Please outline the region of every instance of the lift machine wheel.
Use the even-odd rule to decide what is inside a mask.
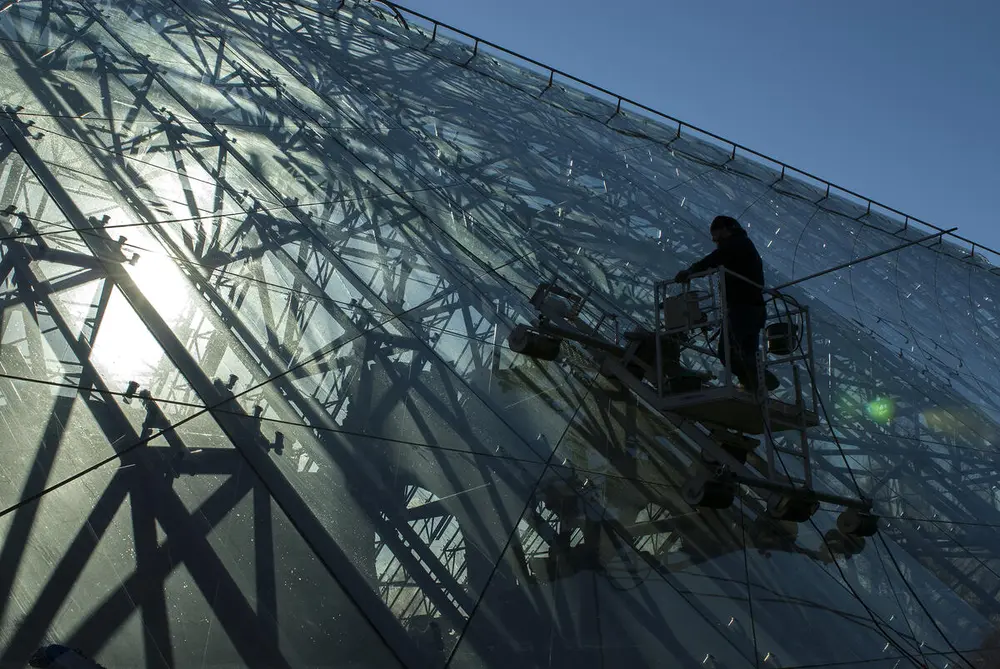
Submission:
[[[846,535],[839,530],[835,529],[830,529],[824,535],[824,541],[831,554],[843,555],[847,557],[851,557],[860,553],[865,548],[866,542],[864,538],[856,535]]]
[[[768,499],[768,514],[775,519],[800,523],[808,521],[816,512],[819,507],[819,502],[807,492],[799,494],[772,493]]]
[[[734,483],[702,478],[698,478],[687,483],[683,490],[683,499],[692,506],[716,509],[725,509],[732,505],[735,497],[736,487]]]
[[[535,332],[523,325],[516,325],[508,337],[508,346],[514,352],[534,358],[550,361],[554,360],[559,356],[561,340],[557,338]]]
[[[847,509],[839,515],[837,522],[837,527],[844,535],[852,535],[860,537],[867,537],[875,535],[878,529],[878,516],[870,513],[864,512],[854,509]]]

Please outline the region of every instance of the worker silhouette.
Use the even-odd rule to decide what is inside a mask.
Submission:
[[[766,308],[763,294],[764,276],[762,260],[755,246],[737,220],[729,216],[717,216],[712,222],[710,229],[713,241],[717,244],[717,249],[678,274],[673,279],[679,283],[687,283],[691,275],[722,266],[740,277],[727,273],[725,279],[725,289],[729,329],[729,343],[733,354],[732,371],[744,388],[755,393],[758,386],[757,364],[760,336],[766,320]],[[771,391],[778,386],[778,379],[768,372],[766,376],[766,385]],[[719,359],[725,364],[725,339],[720,335],[718,349]]]

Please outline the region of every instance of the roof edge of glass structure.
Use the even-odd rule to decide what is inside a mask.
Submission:
[[[776,183],[783,180],[812,180],[824,191],[820,200],[838,198],[860,206],[862,211],[856,218],[859,222],[875,217],[886,219],[900,227],[895,233],[906,233],[911,225],[940,233],[955,247],[954,252],[963,253],[969,259],[976,259],[990,266],[990,271],[1000,271],[1000,251],[897,209],[698,126],[687,122],[579,77],[544,63],[390,0],[339,0],[334,8],[324,7],[328,3],[323,0],[315,4],[293,0],[294,4],[322,13],[328,11],[335,15],[346,7],[370,9],[388,20],[398,22],[408,33],[414,29],[413,19],[427,22],[432,26],[426,46],[438,40],[448,39],[457,42],[472,40],[467,59],[456,64],[474,69],[477,73],[516,87],[514,83],[487,70],[473,68],[476,59],[484,55],[503,61],[505,56],[517,60],[509,65],[529,70],[540,68],[547,79],[545,87],[538,95],[538,100],[564,106],[543,98],[550,88],[561,85],[561,79],[569,83],[569,88],[580,87],[585,95],[611,106],[612,114],[602,120],[605,125],[632,112],[637,113],[643,121],[661,125],[664,120],[674,125],[674,140],[683,132],[705,142],[726,147],[730,162],[742,157],[774,170],[777,175]],[[383,14],[376,3],[391,9],[391,16]],[[653,141],[664,141],[648,133],[644,138]],[[395,36],[382,32],[380,36],[392,40]],[[443,37],[441,31],[447,31],[449,36]],[[502,55],[487,52],[494,49]],[[582,109],[571,110],[586,114]],[[630,133],[642,137],[640,133]]]

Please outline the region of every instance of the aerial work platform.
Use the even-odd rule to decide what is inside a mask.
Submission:
[[[766,415],[762,415],[762,407],[757,397],[733,385],[703,388],[691,391],[671,393],[660,398],[653,388],[637,382],[629,385],[645,402],[658,411],[670,411],[695,421],[720,424],[744,434],[753,435],[765,435],[769,423],[771,431],[778,432],[820,426],[819,415],[813,410],[801,410],[794,404],[774,399],[767,402]],[[602,371],[608,375],[622,378],[631,374],[620,360],[613,357],[606,357],[602,363]]]
[[[757,352],[754,371],[749,357],[735,352],[725,292],[726,267],[691,276],[700,289],[670,281],[654,284],[651,325],[645,324],[622,334],[615,310],[587,308],[588,297],[558,285],[555,280],[540,285],[530,300],[538,315],[531,323],[515,326],[507,340],[512,351],[544,361],[558,360],[563,342],[583,349],[603,376],[670,421],[701,451],[701,459],[683,490],[683,498],[690,506],[723,509],[731,506],[741,484],[757,492],[773,520],[797,523],[809,521],[823,501],[843,508],[837,527],[854,542],[877,532],[878,519],[868,498],[838,495],[813,489],[808,430],[820,426],[819,399],[813,366],[812,331],[808,309],[789,296],[764,289],[768,297],[765,345]],[[736,357],[742,362],[736,372],[730,362]],[[778,434],[785,434],[781,447],[775,443]]]

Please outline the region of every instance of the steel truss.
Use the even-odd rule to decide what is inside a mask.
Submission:
[[[560,577],[567,562],[593,570],[586,551],[618,559],[615,577],[631,584],[700,564],[724,581],[712,560],[753,547],[831,565],[839,558],[821,544],[758,521],[764,510],[749,500],[718,518],[693,518],[678,489],[699,448],[669,424],[611,400],[579,359],[556,369],[519,368],[498,345],[514,323],[526,317],[529,287],[557,271],[580,293],[598,286],[593,301],[625,324],[639,321],[653,287],[635,280],[654,237],[666,259],[698,246],[697,215],[674,203],[707,194],[706,176],[721,175],[747,203],[773,191],[674,153],[644,155],[646,144],[583,128],[577,138],[595,151],[566,152],[567,129],[557,110],[540,108],[534,121],[489,111],[488,124],[466,102],[432,131],[414,131],[426,118],[416,92],[393,99],[363,89],[357,73],[394,71],[400,60],[380,51],[357,54],[340,69],[302,60],[304,51],[332,62],[358,25],[345,10],[334,23],[295,5],[254,2],[174,5],[170,17],[144,2],[119,7],[59,1],[11,6],[48,43],[4,42],[5,56],[18,71],[39,73],[24,84],[38,106],[4,111],[1,286],[4,411],[31,411],[47,395],[18,377],[79,388],[56,399],[25,497],[52,483],[59,428],[85,406],[116,469],[37,598],[4,642],[3,662],[15,662],[41,644],[121,508],[131,509],[136,566],[64,642],[98,650],[120,631],[134,608],[141,608],[147,666],[171,666],[184,660],[175,647],[167,581],[182,563],[246,665],[291,666],[302,659],[283,646],[278,565],[289,531],[319,559],[304,566],[315,579],[331,578],[405,666],[443,666],[461,640],[484,656],[511,632],[552,625],[523,584]],[[998,587],[984,556],[990,540],[956,524],[971,516],[988,525],[1000,524],[989,453],[974,433],[935,434],[932,449],[917,405],[898,409],[903,435],[837,416],[839,443],[813,452],[815,477],[848,491],[857,475],[884,515],[924,517],[943,529],[931,539],[906,520],[893,521],[886,534],[984,615],[996,614]],[[825,313],[828,398],[836,391],[872,399],[889,379],[912,378],[912,367],[873,344],[868,358],[844,343],[857,331]],[[132,390],[91,359],[118,295],[165,354]],[[250,597],[210,534],[244,504],[252,504],[255,598]],[[32,502],[13,512],[0,557],[0,602],[6,602],[42,506]],[[180,314],[168,314],[132,272],[157,256],[175,264],[189,298]],[[322,495],[296,471],[302,456],[340,472]],[[174,478],[220,480],[193,509]],[[657,610],[625,597],[620,604],[652,631],[662,628]],[[720,589],[741,611],[749,602],[749,575]],[[148,57],[129,30],[145,23],[159,36]],[[637,423],[671,447],[624,441]],[[422,456],[479,481],[488,492],[453,474],[430,474]],[[82,287],[93,291],[80,323],[69,309]],[[760,649],[743,638],[717,641],[749,658]],[[531,419],[509,408],[509,397],[534,398]],[[913,650],[922,635],[896,627],[894,641]],[[614,145],[620,162],[610,167],[592,157]],[[557,513],[555,489],[575,502],[575,512]],[[894,581],[869,564],[868,588]],[[782,626],[779,614],[758,612],[761,628]],[[700,663],[691,650],[662,641],[670,652]],[[713,615],[693,594],[683,599],[707,619]],[[652,177],[668,164],[677,170],[670,184]],[[687,562],[668,562],[678,544],[686,546]],[[914,622],[924,617],[910,600],[902,613]],[[12,319],[26,323],[23,341],[11,335]],[[599,470],[586,463],[592,450],[607,460]],[[356,513],[358,529],[330,516]],[[535,434],[552,435],[550,447],[537,445]],[[976,431],[997,426],[977,415]],[[665,236],[663,219],[678,223]]]

